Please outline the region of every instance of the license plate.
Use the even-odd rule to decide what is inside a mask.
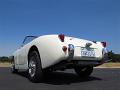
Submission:
[[[93,48],[87,48],[89,49],[85,48],[82,47],[81,50],[81,56],[88,57],[95,57],[95,52]]]

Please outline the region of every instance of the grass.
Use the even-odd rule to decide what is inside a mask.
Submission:
[[[10,67],[11,65],[11,63],[9,62],[0,62],[0,67]]]
[[[97,67],[107,67],[109,68],[116,67],[120,68],[118,67],[120,67],[120,63],[116,63],[111,62],[107,63],[104,63],[104,64]]]
[[[120,63],[116,63],[110,62],[109,63],[105,63],[97,67],[99,68],[100,66],[100,68],[102,67],[111,68],[115,68],[113,67],[117,68],[120,68]],[[0,62],[0,67],[10,67],[11,65],[11,63],[9,62]]]

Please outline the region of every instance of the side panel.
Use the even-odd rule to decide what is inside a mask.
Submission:
[[[19,61],[20,61],[19,65],[19,69],[28,69],[28,52],[32,44],[28,44],[24,45],[21,49],[19,54],[20,56]]]
[[[42,36],[36,39],[22,47],[19,53],[20,57],[18,61],[21,62],[23,62],[21,63],[23,64],[19,63],[15,66],[19,67],[19,69],[28,69],[28,53],[30,49],[32,46],[36,46],[38,49],[40,55],[42,66],[42,68],[45,68],[50,66],[53,65],[61,60],[66,59],[67,53],[65,54],[62,49],[62,46],[65,45],[64,43],[59,40],[58,35],[44,35],[46,36]]]
[[[19,50],[19,49],[12,55],[14,56],[15,68],[18,69],[19,59],[19,52],[18,54]]]
[[[64,53],[62,49],[63,45],[66,45],[64,43],[60,41],[57,35],[46,35],[48,36],[43,36],[39,38],[35,41],[35,45],[36,45],[39,51],[41,59],[42,64],[42,68],[45,68],[50,66],[53,65],[61,60],[66,59],[67,54]]]
[[[28,53],[30,48],[33,44],[34,43],[29,43],[25,45],[19,49],[14,53],[15,61],[15,65],[17,69],[28,69]]]

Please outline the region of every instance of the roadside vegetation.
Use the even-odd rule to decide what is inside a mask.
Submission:
[[[10,60],[9,57],[3,56],[4,57],[0,57],[0,67],[10,67],[12,62],[11,58]]]
[[[108,53],[108,57],[111,61],[109,62],[120,62],[120,54],[115,54],[115,53],[111,51],[109,52]]]
[[[12,61],[9,57],[5,56],[1,57],[0,58],[0,63],[11,63]]]
[[[10,57],[5,56],[1,57],[0,58],[0,63],[11,63],[12,61],[12,60],[8,58]]]

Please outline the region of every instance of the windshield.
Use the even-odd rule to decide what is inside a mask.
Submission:
[[[22,45],[24,45],[30,42],[36,38],[38,37],[36,36],[26,36],[24,40]]]

